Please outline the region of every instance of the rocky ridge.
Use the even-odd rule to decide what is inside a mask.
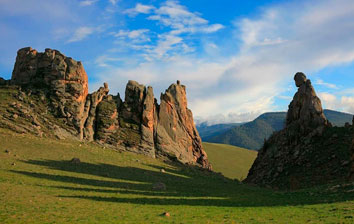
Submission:
[[[354,125],[347,124],[346,127],[332,127],[324,115],[320,99],[317,96],[310,80],[309,81],[303,73],[296,73],[294,79],[298,90],[289,106],[287,114],[286,124],[284,129],[273,134],[264,144],[259,153],[255,162],[250,170],[245,182],[277,189],[296,189],[317,184],[321,184],[333,181],[347,181],[350,170],[351,152],[352,138],[354,131]]]
[[[129,81],[126,86],[124,102],[119,95],[114,96],[109,94],[108,83],[89,95],[88,90],[88,78],[82,64],[62,54],[58,50],[47,49],[42,54],[29,47],[18,50],[17,56],[11,80],[0,79],[1,88],[16,98],[16,101],[9,102],[2,108],[4,112],[0,120],[0,127],[5,127],[21,133],[30,133],[42,136],[54,136],[61,139],[72,138],[88,142],[95,141],[102,145],[144,154],[153,157],[166,157],[187,164],[198,165],[207,169],[212,169],[201,143],[201,139],[194,124],[192,112],[187,108],[186,87],[178,81],[170,86],[160,97],[161,103],[158,105],[153,93],[152,87],[142,85],[134,81]]]

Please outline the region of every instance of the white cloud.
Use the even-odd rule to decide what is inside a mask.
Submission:
[[[120,38],[127,38],[131,40],[136,43],[138,42],[141,43],[150,41],[150,39],[148,35],[146,34],[151,30],[147,29],[139,29],[137,30],[120,30],[116,33],[114,33],[114,36]]]
[[[338,89],[339,87],[337,85],[325,82],[323,80],[319,79],[317,79],[315,83],[315,84],[324,86],[331,89]]]
[[[153,9],[154,11],[155,7],[150,5],[144,5],[140,3],[137,3],[135,7],[127,10],[125,10],[125,13],[131,16],[135,16],[141,13],[142,14],[149,14]]]
[[[220,24],[215,24],[209,25],[207,20],[201,17],[196,13],[192,13],[185,7],[181,5],[176,1],[169,0],[164,3],[161,7],[155,10],[153,15],[149,16],[148,19],[157,21],[163,25],[169,27],[173,28],[171,34],[192,33],[198,33],[196,32],[205,33],[210,33],[215,32],[225,27]]]
[[[82,0],[84,1],[80,1],[80,6],[90,6],[96,3],[98,0]]]
[[[339,97],[334,94],[324,92],[320,92],[318,95],[322,101],[323,105],[326,109],[338,110],[354,114],[354,97],[350,96],[339,96]]]
[[[348,97],[345,96],[341,97],[341,103],[345,109],[344,110],[349,112],[353,114],[354,114],[354,97]]]
[[[153,55],[158,58],[162,58],[166,53],[166,52],[170,50],[176,45],[181,43],[182,42],[182,38],[172,35],[162,35],[164,36],[160,38],[157,45],[154,49],[147,51],[151,54],[149,55]]]
[[[226,46],[217,46],[219,51],[230,48],[235,49],[237,43],[241,49],[230,56],[218,57],[209,54],[194,56],[183,51],[183,47],[193,49],[193,45],[182,36],[183,33],[194,34],[198,32],[206,32],[206,26],[215,31],[223,27],[216,25],[209,25],[208,21],[196,13],[191,12],[183,6],[174,1],[168,1],[152,12],[148,18],[172,29],[171,32],[159,34],[157,44],[141,47],[141,55],[149,61],[141,62],[134,66],[115,68],[110,68],[102,73],[105,80],[113,83],[119,87],[120,92],[124,92],[124,86],[120,85],[127,79],[134,79],[140,82],[154,86],[157,97],[171,82],[179,78],[187,87],[189,105],[196,117],[214,122],[223,121],[242,121],[239,119],[254,119],[259,113],[275,110],[284,110],[288,108],[279,108],[274,105],[274,101],[288,89],[289,82],[294,87],[293,76],[298,71],[306,72],[311,80],[311,73],[316,72],[329,66],[338,65],[354,61],[354,14],[349,12],[348,8],[354,10],[354,2],[350,0],[342,0],[338,1],[327,0],[323,1],[313,1],[309,5],[305,1],[276,5],[265,9],[255,18],[242,19],[235,22],[235,28],[236,38],[228,42]],[[352,111],[352,107],[344,105],[351,102],[352,96],[338,95],[334,98],[330,95],[321,93],[320,96],[325,104],[334,109]],[[326,83],[321,80],[314,80],[319,84],[336,90],[334,84]],[[207,52],[214,52],[211,47],[216,45],[205,44],[208,48]],[[222,114],[219,119],[214,116],[218,114]]]
[[[80,27],[76,29],[72,37],[67,41],[68,43],[80,41],[84,39],[93,33],[94,33],[94,28],[90,27],[82,26],[84,27]]]
[[[116,5],[119,0],[109,0],[109,1],[112,5]]]
[[[135,16],[139,14],[150,14],[147,18],[149,20],[156,21],[158,25],[161,25],[169,28],[171,30],[162,32],[158,34],[154,34],[157,40],[149,45],[142,42],[151,41],[150,37],[144,31],[140,37],[139,35],[141,41],[134,40],[134,38],[130,38],[133,42],[133,44],[128,42],[125,46],[129,46],[135,50],[139,49],[143,51],[141,55],[148,61],[165,59],[166,60],[179,54],[184,54],[194,52],[195,49],[191,43],[187,43],[183,34],[199,34],[197,33],[207,34],[216,32],[225,27],[220,24],[213,24],[209,25],[209,22],[197,13],[192,13],[184,6],[180,5],[178,1],[169,0],[161,4],[161,6],[157,8],[151,5],[144,5],[139,3],[133,8],[124,11],[125,13],[131,16]],[[120,37],[127,36],[133,31],[121,31],[115,35]],[[143,30],[136,30],[136,34]],[[137,42],[141,42],[140,47]],[[115,42],[120,44],[122,42]]]

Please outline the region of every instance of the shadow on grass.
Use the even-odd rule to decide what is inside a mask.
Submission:
[[[56,170],[54,174],[24,171],[10,171],[15,173],[46,180],[58,182],[62,184],[55,186],[51,186],[60,192],[59,197],[84,199],[88,200],[108,202],[159,205],[180,205],[203,206],[244,207],[271,206],[300,205],[326,203],[338,202],[350,200],[354,200],[354,192],[350,193],[341,192],[337,193],[319,190],[310,193],[305,191],[293,192],[275,192],[268,190],[244,185],[221,176],[217,174],[188,167],[178,165],[170,166],[171,168],[147,165],[148,169],[133,167],[124,167],[108,164],[95,164],[82,162],[78,164],[74,164],[68,161],[44,160],[30,160],[23,162],[52,170]],[[166,186],[166,190],[160,191],[153,190],[153,185],[158,182],[163,182]],[[166,172],[165,173],[158,171],[163,168]]]

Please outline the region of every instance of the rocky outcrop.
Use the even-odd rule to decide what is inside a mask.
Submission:
[[[314,129],[328,125],[328,122],[323,112],[323,111],[320,99],[318,98],[312,85],[311,86],[311,81],[307,79],[303,73],[299,72],[300,73],[296,73],[294,79],[298,90],[289,106],[286,122],[286,126],[297,125],[300,132],[304,134],[310,132]]]
[[[52,129],[45,123],[51,123],[53,134],[56,138],[63,139],[73,134],[80,139],[86,141],[95,141],[104,145],[147,155],[153,157],[166,157],[187,164],[198,165],[207,169],[211,169],[206,153],[203,149],[199,135],[194,124],[192,113],[187,107],[186,88],[178,82],[171,85],[161,97],[161,105],[158,105],[153,93],[152,87],[147,87],[134,81],[129,81],[126,87],[124,102],[119,96],[110,95],[107,82],[95,92],[88,94],[88,79],[81,62],[77,62],[55,50],[46,49],[44,53],[40,53],[31,48],[23,48],[18,51],[11,82],[27,91],[29,95],[35,95],[41,99],[55,118],[64,122],[52,123],[47,120],[40,124],[47,130]]]
[[[172,84],[160,98],[161,102],[159,109],[156,138],[157,148],[160,153],[169,155],[183,162],[187,163],[191,161],[201,164],[205,167],[209,166],[206,154],[202,147],[201,139],[195,127],[192,112],[187,107],[186,90],[185,86],[181,85],[178,80],[177,84]]]
[[[155,140],[157,124],[157,109],[158,105],[153,93],[153,88],[149,86],[145,91],[145,96],[143,104],[143,108],[141,124],[141,147],[147,149],[152,154],[156,154],[155,147]]]
[[[105,127],[109,127],[111,133],[106,135],[105,142],[109,142],[114,145],[123,145],[126,150],[147,155],[153,157],[165,157],[185,163],[190,164],[198,164],[207,169],[211,169],[206,153],[203,149],[199,135],[194,124],[192,113],[187,107],[187,103],[185,86],[179,84],[172,84],[161,97],[161,104],[159,105],[154,97],[152,87],[146,87],[134,81],[129,81],[126,87],[125,97],[125,101],[121,102],[119,96],[115,97],[117,100],[103,101],[102,106],[106,108],[106,121],[97,123],[106,123]],[[120,123],[114,122],[117,116]],[[99,109],[97,114],[101,114],[101,109]],[[97,137],[100,138],[100,130]],[[112,100],[114,96],[110,96]],[[110,106],[107,105],[110,101]]]
[[[282,130],[273,134],[269,139],[265,141],[245,181],[247,183],[279,189],[295,189],[316,184],[325,183],[332,181],[345,180],[349,172],[349,150],[351,142],[350,136],[353,134],[353,128],[343,127],[332,127],[323,113],[320,99],[317,97],[313,87],[310,82],[303,73],[297,73],[294,78],[298,90],[289,106],[285,128]]]
[[[87,94],[88,96],[88,78],[81,62],[78,62],[69,57],[65,56],[56,50],[49,49],[45,49],[45,52],[40,53],[29,47],[18,50],[11,81],[14,84],[41,89],[45,91],[51,103],[51,108],[58,117],[62,117],[68,119],[68,124],[72,124],[76,128],[79,133],[82,133],[84,116],[84,110]]]
[[[96,127],[94,139],[102,144],[106,144],[110,145],[117,146],[117,141],[111,137],[116,134],[116,133],[119,128],[118,112],[120,104],[121,104],[121,100],[119,96],[115,97],[108,95],[98,104],[96,114]]]
[[[84,119],[82,120],[86,123],[85,124],[83,135],[84,138],[89,141],[93,141],[94,139],[95,129],[94,124],[95,126],[95,120],[97,115],[97,107],[108,93],[109,92],[108,85],[107,83],[104,83],[104,87],[100,87],[99,90],[89,95],[86,102],[85,107]]]

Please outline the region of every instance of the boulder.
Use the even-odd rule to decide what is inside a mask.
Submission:
[[[165,191],[166,189],[166,185],[165,184],[161,182],[158,182],[154,184],[152,188],[153,190],[160,191]]]
[[[79,158],[74,157],[74,159],[73,157],[70,161],[70,163],[75,164],[80,164],[81,162]]]

